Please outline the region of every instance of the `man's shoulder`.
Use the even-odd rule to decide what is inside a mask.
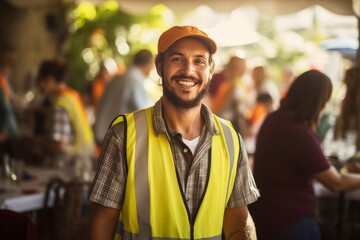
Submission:
[[[119,115],[112,121],[108,129],[108,133],[105,135],[108,135],[117,139],[121,142],[125,141],[125,137],[127,134],[128,130],[128,126],[126,120],[121,117],[121,115]]]

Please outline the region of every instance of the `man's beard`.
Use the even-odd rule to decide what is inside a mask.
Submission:
[[[178,108],[190,109],[194,107],[199,105],[201,102],[201,101],[207,93],[209,89],[210,82],[209,80],[205,87],[205,88],[200,91],[196,98],[187,101],[183,100],[174,93],[170,88],[166,80],[164,80],[163,83],[163,92],[165,97],[175,106],[180,107]]]

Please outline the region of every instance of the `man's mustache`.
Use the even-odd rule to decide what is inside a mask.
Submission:
[[[172,77],[172,80],[178,80],[185,79],[194,80],[192,81],[200,82],[200,79],[193,77],[195,76],[180,74],[182,75],[177,75]]]

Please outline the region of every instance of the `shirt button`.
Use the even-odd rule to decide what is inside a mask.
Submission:
[[[185,148],[183,151],[185,152],[183,153],[187,153],[188,151],[189,150]]]

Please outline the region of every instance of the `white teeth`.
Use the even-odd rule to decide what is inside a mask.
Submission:
[[[179,84],[186,86],[193,86],[196,84],[193,82],[183,81],[179,81]]]

